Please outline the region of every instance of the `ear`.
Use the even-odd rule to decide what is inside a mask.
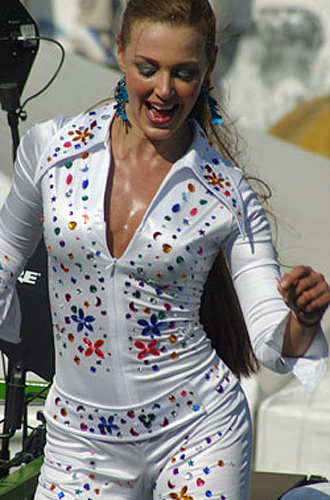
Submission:
[[[122,42],[120,37],[119,34],[116,38],[117,50],[117,57],[119,65],[123,73],[125,73],[125,69],[124,55],[124,51],[122,46]]]

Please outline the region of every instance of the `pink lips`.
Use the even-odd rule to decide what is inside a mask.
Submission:
[[[146,110],[146,114],[149,121],[156,125],[166,124],[172,120],[174,113],[177,108],[177,105],[167,106],[162,106],[152,103],[147,103]]]

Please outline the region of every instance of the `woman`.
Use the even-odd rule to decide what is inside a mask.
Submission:
[[[129,0],[118,40],[118,58],[125,77],[117,86],[115,103],[105,103],[72,119],[58,118],[31,130],[22,141],[18,156],[14,185],[1,214],[1,255],[4,318],[12,299],[12,287],[23,264],[43,230],[49,254],[49,282],[56,347],[56,376],[45,407],[48,429],[45,459],[35,499],[158,499],[198,500],[206,498],[233,500],[248,498],[251,451],[251,426],[247,404],[237,378],[215,352],[199,320],[200,302],[206,278],[220,250],[225,253],[255,352],[265,365],[278,371],[292,370],[307,386],[314,387],[325,370],[326,344],[318,324],[329,302],[329,289],[322,276],[300,265],[278,283],[279,275],[267,221],[256,197],[239,170],[226,159],[231,153],[222,142],[218,153],[207,138],[208,117],[221,122],[215,103],[207,91],[216,57],[214,16],[207,0]]]

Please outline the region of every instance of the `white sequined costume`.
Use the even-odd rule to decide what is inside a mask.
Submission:
[[[111,103],[94,110],[73,119],[59,118],[35,127],[23,138],[18,154],[13,187],[1,212],[0,231],[1,296],[0,301],[3,336],[17,332],[17,306],[13,286],[25,262],[43,231],[49,259],[49,287],[56,348],[56,376],[45,406],[49,432],[45,463],[36,499],[76,498],[90,500],[202,499],[209,498],[232,500],[245,499],[247,495],[251,441],[248,410],[238,382],[215,353],[199,321],[200,300],[207,275],[220,248],[225,251],[255,351],[260,360],[272,370],[284,372],[290,369],[311,389],[325,371],[327,347],[320,330],[304,358],[283,360],[280,353],[288,310],[276,289],[279,274],[267,221],[255,195],[239,170],[224,161],[212,147],[196,122],[194,139],[187,153],[173,165],[156,194],[124,254],[119,258],[113,258],[107,245],[104,206],[105,193],[111,162],[109,131],[114,111]]]

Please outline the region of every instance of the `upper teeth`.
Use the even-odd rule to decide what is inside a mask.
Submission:
[[[156,104],[152,104],[152,108],[153,107],[158,110],[161,111],[171,110],[173,107],[173,105],[169,106],[161,106]]]

